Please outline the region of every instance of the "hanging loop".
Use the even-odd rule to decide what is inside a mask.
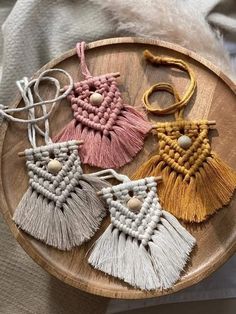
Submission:
[[[48,118],[55,106],[57,102],[67,97],[73,88],[73,80],[71,76],[65,70],[59,69],[49,69],[42,72],[39,77],[30,81],[25,76],[23,79],[16,82],[18,88],[20,92],[25,105],[24,107],[16,108],[9,108],[3,105],[0,105],[0,117],[10,121],[21,123],[26,123],[28,128],[28,138],[33,148],[37,147],[36,140],[36,132],[41,135],[44,139],[46,144],[50,144],[52,142],[49,133],[49,123]],[[53,99],[45,100],[40,96],[39,90],[39,86],[42,81],[46,81],[53,85],[55,89],[55,94]],[[69,80],[69,84],[65,88],[61,88],[59,80],[54,77],[47,75],[55,72],[59,72],[64,74]],[[15,118],[12,114],[18,113],[27,111],[28,115],[28,119]],[[36,119],[35,112],[35,108],[41,107],[43,115],[37,118]],[[44,121],[43,129],[36,124],[41,121]],[[47,109],[47,105],[52,105],[48,111]],[[40,100],[35,103],[35,99]],[[60,95],[61,91],[63,93]]]
[[[164,115],[176,113],[176,117],[181,119],[183,115],[183,112],[195,91],[196,87],[196,79],[194,73],[188,65],[187,63],[179,59],[164,57],[154,56],[150,51],[146,50],[144,52],[144,57],[154,65],[167,65],[174,66],[186,72],[190,78],[190,82],[187,88],[183,97],[181,98],[178,93],[176,89],[171,84],[167,83],[159,83],[154,85],[145,92],[143,96],[143,102],[146,109],[150,112],[154,113],[158,115]],[[155,91],[159,91],[164,90],[172,94],[175,98],[175,103],[166,108],[160,109],[162,108],[153,108],[149,102],[149,96]]]
[[[92,77],[91,73],[90,73],[86,64],[85,58],[85,54],[86,44],[85,42],[81,42],[76,44],[76,48],[77,54],[80,60],[81,69],[82,73],[85,77],[87,79],[91,77]]]
[[[73,88],[73,80],[69,73],[64,70],[55,68],[53,69],[49,69],[42,72],[39,77],[30,81],[26,77],[16,82],[18,88],[24,101],[27,101],[27,106],[16,108],[9,108],[1,104],[0,105],[0,117],[13,122],[28,123],[35,123],[43,121],[49,117],[54,108],[56,103],[61,100],[67,97]],[[57,92],[53,99],[48,100],[44,100],[39,96],[38,87],[41,82],[47,80],[54,84],[54,85],[58,91],[58,88],[60,92],[64,92],[59,97]],[[22,119],[12,116],[12,114],[19,113],[27,111],[33,108],[40,107],[43,105],[51,105],[50,109],[47,114],[37,118],[31,119]],[[58,80],[50,76],[46,76],[49,74],[55,72],[59,72],[65,75],[69,79],[69,83],[65,88],[61,88]],[[41,101],[37,102],[30,103],[28,99],[28,93],[32,86],[34,86],[34,90],[35,96]]]
[[[177,109],[175,107],[170,110],[170,107],[161,109],[162,108],[153,108],[149,101],[149,96],[155,92],[161,91],[165,91],[169,93],[174,96],[175,103],[178,103],[180,100],[180,96],[174,86],[168,83],[157,83],[150,87],[143,95],[142,100],[148,112],[156,113],[159,115],[163,115],[175,113],[176,119],[181,118],[183,113],[180,109],[186,107],[184,106],[183,106]]]
[[[100,178],[101,179],[106,180],[115,178],[116,179],[121,182],[129,182],[130,180],[128,176],[122,174],[118,174],[114,169],[105,169],[94,173],[90,173],[89,175],[94,176],[96,176]]]
[[[123,183],[127,183],[131,181],[129,177],[123,174],[118,173],[113,169],[106,169],[93,173],[88,174],[91,176],[95,176],[101,179],[106,180],[111,179],[115,179]],[[162,177],[160,176],[156,176],[158,177],[154,177],[154,181],[155,181],[158,183],[162,181]],[[103,195],[102,191],[100,191],[96,193],[98,196],[102,196]]]

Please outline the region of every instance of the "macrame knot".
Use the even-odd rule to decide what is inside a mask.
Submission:
[[[92,77],[87,80],[75,84],[75,88],[71,92],[68,97],[72,104],[72,108],[74,112],[74,117],[76,121],[88,127],[96,130],[108,135],[110,131],[115,123],[118,115],[124,106],[122,101],[120,92],[118,91],[117,86],[115,79],[112,74],[107,74],[102,76]],[[89,98],[94,92],[102,96],[102,102],[97,106],[92,103]]]
[[[71,141],[69,142],[52,144],[35,148],[25,149],[25,155],[27,160],[26,164],[28,169],[28,174],[30,179],[29,182],[33,189],[55,203],[56,207],[61,208],[69,195],[78,184],[82,174],[82,170],[78,154],[78,146],[76,141]],[[49,162],[53,158],[62,164],[62,168],[55,174],[48,171]]]
[[[159,220],[161,213],[161,209],[156,194],[157,183],[154,177],[150,177],[136,181],[131,181],[109,188],[103,189],[102,191],[103,195],[110,207],[111,221],[114,226],[124,233],[133,237],[142,242],[145,246],[150,239]],[[137,213],[131,212],[127,206],[127,202],[133,197],[134,197],[140,200],[142,204],[140,211]]]
[[[161,123],[157,123],[157,135],[159,142],[160,155],[165,162],[174,170],[184,176],[184,180],[189,181],[191,176],[195,175],[195,174],[205,161],[208,156],[210,156],[211,151],[209,141],[207,137],[209,127],[206,120],[196,121],[198,122],[184,120],[171,122]],[[188,149],[184,149],[179,145],[178,140],[183,135],[188,137],[192,143]]]

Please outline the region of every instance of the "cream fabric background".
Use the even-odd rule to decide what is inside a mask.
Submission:
[[[2,34],[0,38],[0,70],[2,77],[0,88],[0,102],[8,105],[15,94],[15,80],[21,78],[24,74],[30,76],[45,63],[57,55],[73,47],[78,40],[92,41],[101,38],[129,35],[138,35],[154,37],[169,41],[176,42],[203,55],[226,71],[231,77],[235,77],[234,69],[236,56],[236,5],[235,0],[188,0],[170,0],[164,4],[161,0],[140,1],[116,0],[111,1],[95,0],[88,1],[64,0],[20,0],[16,2],[11,0],[0,0],[0,25],[7,18],[2,28]],[[39,314],[43,313],[50,314],[97,313],[98,304],[104,309],[103,313],[117,313],[124,310],[163,303],[220,298],[236,297],[236,280],[234,275],[236,270],[236,257],[232,258],[226,265],[209,278],[197,285],[174,295],[156,299],[135,301],[112,301],[102,298],[95,298],[66,285],[46,273],[28,257],[11,235],[1,216],[0,219],[0,314],[23,314],[30,313]],[[224,42],[220,35],[224,33]],[[231,55],[231,61],[225,47]]]

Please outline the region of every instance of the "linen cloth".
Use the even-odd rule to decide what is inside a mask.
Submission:
[[[166,2],[159,0],[142,1],[94,0],[89,1],[61,0],[1,0],[0,5],[0,24],[3,24],[0,39],[0,70],[1,74],[0,95],[0,102],[6,105],[10,104],[15,94],[15,81],[24,76],[30,76],[44,64],[59,54],[75,46],[76,42],[81,40],[90,41],[110,37],[134,35],[152,37],[177,43],[194,50],[223,69],[231,78],[235,78],[236,54],[236,7],[235,0],[215,0],[201,1],[170,0]],[[30,259],[15,240],[0,216],[0,314],[24,314],[28,313],[63,314],[81,313],[81,307],[85,313],[96,313],[97,306],[102,304],[103,313],[117,313],[124,310],[170,302],[182,302],[186,301],[236,297],[236,279],[234,275],[236,270],[236,257],[231,258],[223,267],[201,283],[170,296],[148,300],[125,301],[113,300],[108,303],[108,299],[96,298],[66,285],[49,275]]]

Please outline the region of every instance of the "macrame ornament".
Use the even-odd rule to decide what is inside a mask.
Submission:
[[[189,258],[189,256],[195,244],[195,240],[186,229],[182,227],[175,217],[161,208],[157,195],[157,183],[160,178],[150,177],[135,181],[130,181],[127,177],[123,176],[125,182],[115,186],[107,188],[103,188],[99,194],[106,200],[110,213],[111,223],[99,239],[96,241],[88,260],[91,265],[97,269],[122,280],[134,287],[144,290],[168,289],[172,287],[179,279]]]
[[[80,159],[78,153],[79,146],[81,143],[75,140],[61,143],[52,143],[49,134],[49,122],[47,118],[58,100],[66,97],[72,88],[73,82],[68,73],[62,70],[56,69],[43,72],[38,79],[30,82],[25,78],[17,83],[26,106],[22,108],[12,109],[2,108],[1,115],[11,121],[28,123],[28,135],[32,148],[27,149],[20,155],[24,155],[26,159],[26,165],[29,178],[29,186],[14,213],[13,218],[18,227],[37,239],[42,241],[48,245],[52,246],[61,250],[69,250],[76,246],[80,245],[91,238],[100,225],[101,219],[105,216],[106,212],[104,204],[97,195],[97,191],[108,184],[104,181],[94,176],[86,175],[82,172]],[[39,95],[38,85],[43,79],[53,84],[56,89],[56,94],[54,99],[45,101]],[[70,80],[70,84],[64,94],[59,97],[60,89],[60,84],[57,79],[47,76],[52,71],[54,72],[59,71],[67,75]],[[24,111],[28,111],[28,119],[24,120],[13,117],[10,113]],[[46,145],[37,147],[36,142],[36,132],[43,136],[45,141]],[[35,107],[41,106],[44,115],[39,118],[35,118]],[[39,127],[36,123],[44,120],[44,130]],[[51,109],[47,112],[46,104],[51,104]],[[38,98],[40,102],[34,103],[34,98]]]
[[[140,167],[133,177],[135,179],[142,178],[146,176],[154,176],[161,175],[163,180],[158,189],[159,196],[162,204],[166,209],[178,218],[182,219],[189,222],[199,222],[203,221],[216,212],[216,210],[229,203],[236,186],[236,173],[214,153],[211,149],[208,137],[209,126],[216,122],[204,120],[196,121],[185,120],[183,116],[184,109],[194,92],[196,87],[196,81],[193,72],[184,61],[176,59],[153,56],[149,51],[144,51],[145,58],[154,64],[173,65],[187,72],[190,77],[190,84],[182,100],[176,90],[172,85],[165,83],[158,83],[145,92],[143,98],[143,102],[148,112],[160,115],[175,114],[176,121],[158,123],[152,128],[156,129],[159,146],[159,151]],[[153,108],[148,101],[149,96],[155,91],[164,90],[174,95],[176,103],[164,109]]]
[[[151,127],[150,123],[146,121],[143,115],[135,110],[134,108],[123,103],[122,97],[117,85],[116,77],[120,75],[119,73],[113,73],[97,76],[92,76],[86,66],[84,53],[85,47],[85,42],[77,44],[76,48],[81,63],[81,67],[85,80],[74,84],[74,87],[68,97],[71,102],[74,118],[58,135],[53,138],[54,142],[66,141],[73,139],[80,139],[84,140],[84,144],[80,150],[81,159],[83,163],[103,168],[118,168],[130,162],[133,158],[142,148],[145,136],[150,131]]]

